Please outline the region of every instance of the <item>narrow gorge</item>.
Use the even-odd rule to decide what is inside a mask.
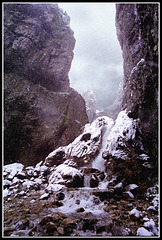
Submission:
[[[87,110],[85,100],[78,92],[71,88],[68,74],[71,66],[75,44],[74,34],[70,27],[70,17],[55,4],[11,4],[7,3],[3,5],[4,16],[3,26],[4,34],[4,153],[3,176],[3,237],[32,237],[51,236],[59,237],[70,236],[75,238],[85,237],[142,236],[159,236],[159,203],[158,114],[159,96],[158,81],[159,25],[159,7],[158,3],[148,4],[116,4],[116,32],[122,50],[124,75],[117,98],[111,107],[112,119],[106,110],[93,120],[95,105],[93,111]]]

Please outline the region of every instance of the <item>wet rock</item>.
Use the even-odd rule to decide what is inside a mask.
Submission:
[[[99,220],[101,221],[97,221],[96,226],[96,233],[98,234],[104,232],[108,232],[106,233],[110,232],[113,225],[112,221],[111,220],[107,221]]]
[[[94,174],[92,174],[90,178],[90,187],[93,188],[97,187],[99,183],[99,181],[96,175]]]
[[[95,224],[97,220],[95,219],[84,219],[83,222],[83,226],[82,227],[83,231],[90,230],[94,230],[95,228]]]
[[[25,219],[21,221],[21,220],[17,222],[16,227],[16,229],[23,230],[25,230],[27,226],[28,228],[30,223],[30,222],[28,218],[25,218]]]
[[[47,225],[45,224],[49,222],[52,221],[53,221],[53,217],[51,216],[47,216],[43,218],[42,218],[40,222],[38,223],[43,226],[43,225]]]
[[[56,201],[58,200],[54,201],[53,204],[52,202],[53,206],[59,207],[63,206],[63,203],[60,201]]]
[[[76,208],[76,212],[80,213],[78,212],[84,212],[86,210],[82,207],[81,207],[77,209]]]
[[[64,228],[62,227],[58,227],[57,229],[58,235],[63,236],[65,235]]]
[[[114,189],[110,189],[106,190],[102,190],[104,191],[100,190],[97,190],[93,192],[93,195],[98,196],[101,201],[112,199],[114,196]]]
[[[101,172],[97,174],[98,179],[101,181],[103,181],[105,177],[105,176],[104,172]]]
[[[6,236],[10,236],[11,233],[17,229],[14,227],[7,227],[9,228],[4,228],[4,235]]]
[[[52,234],[53,236],[54,231],[57,229],[54,223],[52,222],[47,222],[46,225],[46,231],[50,236]]]
[[[59,200],[63,200],[65,198],[65,194],[62,192],[60,192],[56,194],[56,198]]]
[[[134,199],[134,195],[129,191],[125,191],[127,192],[123,192],[122,195],[125,199]]]
[[[131,230],[130,229],[119,226],[114,226],[116,225],[112,226],[111,231],[113,236],[130,236],[131,234]]]
[[[153,213],[157,214],[158,212],[158,211],[154,206],[150,206],[146,209],[151,213]]]
[[[80,200],[78,199],[76,199],[75,204],[79,204],[78,205],[80,204]]]
[[[70,235],[77,226],[76,222],[74,222],[76,221],[70,218],[67,218],[62,221],[62,225],[60,226],[64,226],[64,229],[65,235]]]
[[[59,212],[58,212],[56,213],[55,213],[53,217],[53,221],[58,224],[64,220],[64,219],[68,217],[63,213]]]

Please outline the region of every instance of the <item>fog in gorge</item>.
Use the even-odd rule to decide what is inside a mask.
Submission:
[[[74,51],[74,56],[69,74],[70,82],[71,86],[80,93],[82,94],[85,90],[90,89],[95,93],[97,101],[97,109],[103,109],[112,104],[116,97],[118,89],[119,83],[123,77],[123,65],[122,54],[120,46],[116,36],[115,17],[115,3],[58,3],[59,7],[65,10],[70,17],[70,27],[74,32],[74,36],[76,40]]]

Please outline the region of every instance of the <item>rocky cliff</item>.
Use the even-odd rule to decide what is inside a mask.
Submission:
[[[45,158],[47,154],[57,147],[62,145],[66,145],[76,138],[80,132],[81,127],[87,123],[88,119],[86,114],[85,103],[82,97],[74,90],[70,87],[68,74],[73,57],[73,51],[75,44],[73,33],[69,26],[70,17],[67,14],[62,12],[56,4],[4,4],[4,133],[5,163],[9,163],[17,161],[21,162],[26,165],[34,164]]]
[[[124,88],[123,86],[124,95],[122,103],[123,109],[127,108],[127,110],[131,112],[129,117],[135,118],[139,120],[140,127],[144,140],[145,146],[148,150],[150,156],[152,157],[154,164],[156,164],[158,145],[157,147],[158,139],[158,4],[116,4],[116,21],[117,35],[123,52],[124,66]]]

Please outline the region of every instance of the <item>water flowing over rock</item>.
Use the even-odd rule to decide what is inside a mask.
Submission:
[[[23,162],[26,165],[35,164],[42,160],[55,148],[59,146],[66,145],[75,139],[80,132],[81,127],[87,123],[88,119],[86,114],[85,103],[82,97],[74,90],[70,88],[68,75],[73,57],[73,51],[75,43],[73,32],[69,26],[69,18],[66,13],[59,9],[57,4],[9,4],[4,4],[4,105],[4,122],[5,154],[5,163],[9,163],[17,161]]]
[[[61,155],[59,159],[60,162],[65,160],[66,159],[64,158],[73,160],[77,165],[79,167],[92,166],[92,162],[94,158],[98,155],[102,144],[102,139],[106,128],[110,131],[114,123],[114,122],[111,118],[104,116],[106,117],[100,117],[98,118],[90,124],[90,123],[85,125],[84,129],[82,134],[77,137],[74,141],[67,146],[63,147],[59,147],[61,148],[55,150],[48,155],[45,160],[45,165],[50,166],[57,165],[57,155]]]
[[[5,237],[36,237],[61,236],[80,237],[99,236],[103,237],[120,236],[150,236],[155,237],[159,236],[159,186],[156,172],[156,132],[152,140],[155,145],[149,148],[150,141],[155,125],[151,127],[153,115],[157,124],[156,112],[157,104],[149,109],[147,105],[151,100],[155,103],[155,95],[149,95],[150,84],[152,83],[152,91],[157,93],[156,84],[156,56],[157,51],[155,43],[157,39],[156,26],[149,25],[150,21],[155,25],[157,24],[157,4],[117,4],[116,22],[119,41],[123,50],[124,64],[124,85],[123,110],[119,112],[115,121],[111,117],[101,116],[87,124],[85,103],[82,97],[67,85],[65,89],[61,83],[57,85],[57,89],[49,90],[43,82],[33,82],[28,76],[28,63],[23,65],[24,69],[24,76],[20,75],[20,68],[16,69],[17,62],[13,62],[11,68],[6,64],[5,83],[5,106],[6,110],[5,121],[5,137],[10,140],[8,149],[11,156],[17,153],[16,157],[19,161],[21,155],[31,162],[31,166],[26,166],[23,161],[5,165],[3,169],[4,227],[3,231]],[[25,50],[32,39],[26,40],[26,28],[20,28],[15,32],[11,26],[19,23],[21,18],[21,24],[29,23],[38,25],[38,31],[41,22],[44,26],[42,34],[51,33],[54,26],[69,28],[69,18],[58,9],[57,5],[42,4],[38,5],[25,4],[6,4],[7,23],[5,27],[10,29],[8,39],[13,41],[4,51],[8,50],[6,63],[22,48],[27,57],[29,55]],[[22,35],[15,38],[16,32],[25,29]],[[37,52],[45,50],[43,45]],[[149,68],[149,66],[151,59],[155,60]],[[145,122],[140,114],[145,114]],[[140,44],[146,44],[142,50]],[[34,39],[40,38],[38,33]],[[143,85],[143,91],[141,91],[141,81]],[[135,108],[135,104],[139,104],[139,108]],[[45,146],[41,141],[43,136]],[[130,87],[137,85],[136,89]],[[62,22],[56,21],[55,17]],[[154,155],[155,161],[151,160]],[[53,34],[52,43],[55,38]],[[44,25],[44,21],[49,23]],[[41,118],[37,118],[38,113]],[[16,151],[20,151],[20,156]]]

